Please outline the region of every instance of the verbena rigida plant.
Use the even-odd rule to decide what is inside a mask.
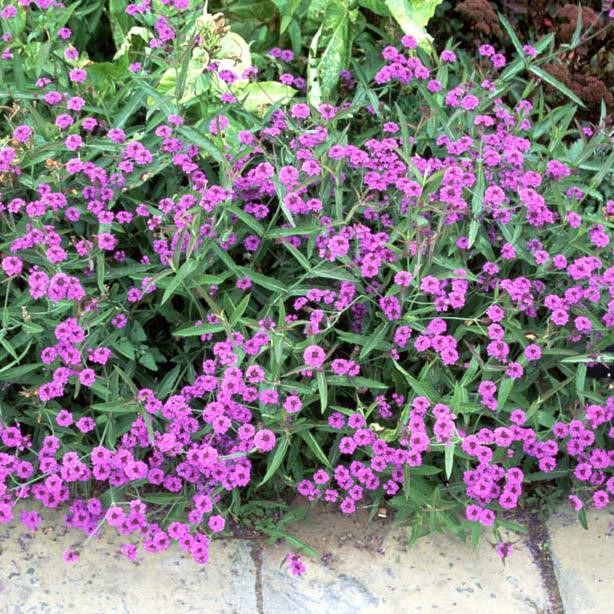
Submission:
[[[297,72],[306,64],[287,50],[273,49],[273,59],[252,58],[244,40],[188,0],[112,4],[113,49],[98,47],[87,11],[107,4],[16,0],[2,3],[0,189],[2,331],[0,335],[0,523],[18,518],[31,531],[42,521],[37,509],[66,507],[66,524],[92,536],[107,524],[127,538],[122,550],[129,559],[177,544],[201,564],[207,561],[210,538],[245,518],[272,536],[287,536],[283,527],[299,513],[287,510],[287,493],[334,505],[346,514],[386,506],[412,521],[412,539],[440,527],[476,541],[485,529],[493,531],[502,558],[512,551],[499,533],[537,492],[567,496],[585,523],[585,507],[606,508],[614,495],[614,401],[607,378],[590,377],[593,366],[611,364],[614,339],[613,185],[614,152],[603,122],[588,126],[575,121],[577,98],[540,66],[553,41],[549,36],[530,46],[511,38],[517,52],[511,59],[485,43],[473,59],[452,50],[421,50],[410,36],[342,72],[339,100],[318,101],[317,75]],[[542,90],[544,81],[570,100],[563,106],[548,108]],[[305,571],[298,553],[287,559],[293,574]]]

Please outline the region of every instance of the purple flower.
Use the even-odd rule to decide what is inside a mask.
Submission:
[[[308,367],[315,368],[320,368],[324,364],[325,358],[325,353],[323,349],[317,345],[309,345],[304,351],[303,356],[304,362]]]
[[[220,515],[212,515],[208,520],[208,526],[210,530],[214,533],[218,533],[223,531],[225,526],[225,522],[224,518]]]
[[[57,426],[66,427],[70,426],[73,422],[73,417],[72,413],[65,409],[61,409],[56,416],[56,423],[59,425]]]
[[[87,368],[82,370],[79,374],[79,380],[81,384],[87,387],[91,387],[95,383],[96,379],[95,372],[91,369]]]
[[[11,277],[15,276],[20,275],[23,269],[23,263],[21,259],[17,257],[13,256],[7,256],[2,259],[2,269],[7,276]]]
[[[69,71],[69,78],[72,82],[77,83],[83,83],[87,78],[87,72],[83,69],[75,68]]]
[[[446,50],[441,51],[440,58],[442,62],[450,63],[454,63],[455,62],[457,58],[455,53],[451,50],[446,49]]]
[[[524,352],[524,356],[527,360],[531,362],[538,361],[542,356],[542,352],[540,347],[536,344],[530,344],[525,348]]]
[[[261,429],[255,433],[253,442],[256,448],[261,452],[268,452],[275,447],[276,439],[275,434],[271,431],[267,429]]]
[[[73,564],[79,561],[80,557],[78,552],[70,548],[69,548],[64,551],[63,556],[64,561],[68,564]]]
[[[27,143],[31,139],[33,132],[32,128],[27,125],[23,124],[16,127],[13,132],[13,138],[18,141],[22,143]]]

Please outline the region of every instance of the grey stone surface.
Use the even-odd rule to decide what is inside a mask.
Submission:
[[[61,514],[46,512],[41,530],[33,535],[18,525],[0,526],[0,614],[116,614],[198,614],[202,613],[273,614],[411,614],[415,612],[523,614],[559,614],[560,610],[551,608],[552,587],[543,585],[540,568],[522,540],[516,541],[513,555],[504,566],[486,539],[476,550],[440,533],[421,539],[411,550],[406,548],[408,530],[380,518],[369,523],[361,514],[347,518],[326,508],[315,508],[304,521],[288,528],[293,536],[317,549],[321,558],[304,558],[308,571],[303,577],[291,577],[284,559],[291,548],[282,543],[271,544],[239,539],[215,540],[211,546],[208,566],[198,566],[185,554],[175,548],[158,555],[143,555],[137,565],[117,554],[123,539],[108,531],[81,548],[81,559],[76,565],[66,565],[61,558],[65,548],[79,546],[80,534],[63,528]],[[614,593],[610,560],[614,538],[609,526],[613,516],[607,513],[590,515],[591,531],[582,531],[572,514],[562,510],[549,521],[550,547],[566,614],[604,613],[613,611]]]
[[[562,600],[567,614],[609,614],[614,611],[614,513],[606,511],[593,511],[588,513],[589,531],[583,529],[576,519],[576,515],[568,506],[560,508],[550,519],[547,524],[550,537],[550,548]]]
[[[282,562],[289,548],[280,545],[265,548],[263,555],[262,587],[265,610],[272,613],[285,612],[352,614],[357,613],[390,613],[439,612],[515,614],[545,612],[548,599],[537,569],[528,550],[518,543],[517,550],[504,567],[491,546],[485,541],[476,551],[451,537],[435,534],[420,540],[410,551],[406,547],[408,530],[377,521],[368,524],[360,517],[344,518],[326,511],[311,514],[306,521],[293,527],[293,534],[305,542],[316,546],[327,562],[308,560],[308,572],[301,578],[291,578]]]
[[[203,612],[237,613],[256,612],[256,600],[254,588],[255,566],[251,556],[251,543],[237,540],[219,540],[211,547],[209,565],[197,566],[188,555],[174,548],[157,555],[144,555],[139,563],[130,562],[117,553],[121,543],[127,541],[109,533],[89,541],[81,551],[80,562],[66,566],[62,558],[64,550],[77,544],[81,534],[62,528],[61,516],[45,514],[46,528],[32,535],[14,525],[0,529],[0,613],[5,614],[31,614],[80,613],[95,614],[172,613],[199,614]]]

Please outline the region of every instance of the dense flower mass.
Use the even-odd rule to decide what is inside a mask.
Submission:
[[[515,76],[546,49],[539,41],[519,58],[508,58],[489,44],[479,47],[480,70],[468,70],[449,48],[433,60],[409,37],[383,49],[381,65],[370,76],[343,71],[341,100],[336,106],[313,98],[289,50],[270,50],[281,75],[261,87],[290,94],[253,103],[258,70],[221,55],[223,31],[187,2],[129,3],[121,17],[140,28],[113,62],[93,62],[76,45],[62,3],[10,2],[4,10],[3,73],[18,79],[17,44],[26,34],[59,52],[39,65],[25,63],[36,84],[0,94],[6,112],[0,149],[1,288],[4,308],[0,374],[0,522],[11,523],[20,500],[19,521],[35,531],[42,518],[27,502],[67,509],[66,524],[92,536],[106,523],[127,538],[121,553],[136,561],[139,548],[158,553],[174,543],[205,564],[211,536],[223,532],[254,491],[258,502],[288,484],[309,501],[327,501],[346,513],[385,502],[404,515],[476,536],[487,526],[497,530],[531,493],[534,481],[566,487],[573,509],[608,507],[614,497],[614,397],[604,382],[587,376],[590,367],[611,362],[614,297],[612,141],[600,124],[587,133],[571,131],[572,105],[546,112],[540,99],[519,85]],[[185,74],[171,71],[188,36],[193,49]],[[300,555],[290,553],[287,562],[292,575],[305,572]],[[501,541],[496,552],[504,559],[513,547]],[[65,562],[78,561],[78,551],[66,550]]]

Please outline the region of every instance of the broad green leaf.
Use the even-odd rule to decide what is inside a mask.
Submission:
[[[125,13],[126,4],[126,0],[109,0],[108,5],[109,20],[111,27],[113,37],[116,47],[120,48],[125,38],[126,33],[130,31],[130,24],[132,23],[132,19]],[[76,8],[80,3],[76,2],[73,6]]]
[[[430,49],[432,45],[432,38],[426,30],[426,26],[434,14],[437,7],[444,0],[385,0],[386,6],[405,34],[414,38],[420,46]]]
[[[340,76],[340,72],[348,66],[352,45],[352,24],[356,18],[356,9],[350,10],[348,0],[331,0],[328,5],[322,26],[323,26],[321,38],[324,45],[323,49],[318,55],[317,69],[322,100],[328,102],[334,99]]]
[[[251,54],[249,44],[238,34],[234,32],[228,32],[220,41],[218,49],[213,58],[219,65],[219,70],[230,70],[239,76],[252,65]]]
[[[258,112],[263,113],[266,109],[269,106],[286,102],[296,94],[296,89],[276,81],[256,81],[250,83],[237,94],[244,109],[249,112]]]
[[[362,7],[378,15],[383,16],[389,16],[390,14],[386,4],[385,0],[358,0],[358,4]]]
[[[124,37],[113,59],[116,60],[127,54],[135,45],[133,41],[133,37],[142,39],[141,40],[145,43],[138,46],[141,47],[145,47],[152,36],[151,32],[147,28],[135,26],[132,26],[128,31]]]
[[[307,12],[306,16],[308,20],[315,24],[320,24],[323,22],[330,0],[311,0],[308,4]]]
[[[318,66],[318,50],[319,40],[322,34],[323,26],[320,26],[313,38],[309,47],[307,69],[307,100],[312,106],[317,107],[322,103],[322,96]]]
[[[135,353],[134,348],[131,342],[127,338],[122,337],[110,344],[112,348],[117,350],[120,354],[124,356],[130,360],[135,360]]]
[[[300,6],[301,2],[300,0],[272,0],[278,10],[281,17],[280,30],[280,35],[285,32],[295,16]]]

